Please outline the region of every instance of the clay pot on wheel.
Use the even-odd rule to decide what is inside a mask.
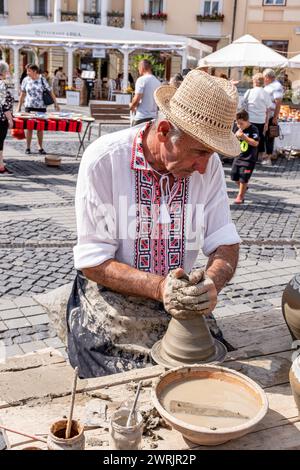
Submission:
[[[293,340],[300,339],[300,274],[296,274],[287,285],[283,293],[282,300],[282,309],[283,315],[291,334]]]
[[[298,409],[299,415],[300,417],[300,354],[294,361],[290,370],[289,377],[290,383],[293,393],[295,401],[296,404]]]

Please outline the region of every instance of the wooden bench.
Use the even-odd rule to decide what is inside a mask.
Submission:
[[[118,104],[102,103],[104,104],[90,104],[90,114],[95,120],[95,124],[98,128],[98,137],[102,136],[101,135],[103,125],[121,125],[130,126],[130,110],[128,105]],[[89,134],[88,138],[90,141],[93,124],[89,130]]]
[[[188,443],[177,431],[164,428],[155,429],[154,433],[160,436],[154,442],[151,437],[144,437],[143,449],[151,449],[155,445],[157,449],[182,450],[193,449],[226,450],[251,450],[300,449],[300,422],[297,409],[293,398],[288,376],[292,355],[292,340],[279,307],[266,312],[227,316],[217,320],[227,340],[238,349],[228,354],[223,366],[237,370],[251,378],[263,387],[269,400],[269,411],[259,425],[247,435],[237,440],[233,440],[214,448]],[[73,370],[55,350],[44,351],[8,360],[0,365],[0,399],[1,419],[6,426],[24,432],[46,436],[50,426],[57,418],[67,414],[70,402],[70,391],[73,378]],[[143,385],[138,406],[140,410],[151,408],[151,383],[165,370],[158,365],[142,369],[137,369],[129,372],[98,378],[78,380],[74,417],[85,423],[86,407],[91,400],[95,400],[99,411],[99,403],[107,407],[107,418],[119,406],[127,400],[132,400],[135,392],[134,384],[141,380]],[[108,422],[95,427],[86,426],[86,448],[109,450]],[[10,433],[7,435],[15,451],[33,443],[29,439]],[[45,448],[45,444],[38,442],[37,446]]]

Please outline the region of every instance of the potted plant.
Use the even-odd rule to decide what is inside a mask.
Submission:
[[[202,22],[222,22],[224,19],[224,14],[216,13],[209,15],[197,15],[197,21]]]
[[[155,13],[147,13],[145,12],[141,14],[141,18],[144,20],[153,20],[166,21],[167,19],[167,14],[162,12],[154,14]]]

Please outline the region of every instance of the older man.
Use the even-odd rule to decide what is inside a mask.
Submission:
[[[144,366],[150,362],[150,348],[165,332],[171,314],[178,319],[190,312],[208,316],[217,305],[217,295],[234,274],[237,264],[240,239],[231,220],[223,170],[217,152],[233,156],[239,154],[239,143],[231,130],[236,111],[238,97],[236,88],[226,80],[210,76],[198,70],[190,72],[179,89],[166,85],[156,90],[155,99],[164,116],[141,126],[102,137],[93,143],[86,151],[80,167],[76,196],[76,207],[78,231],[78,242],[74,249],[75,263],[78,273],[69,302],[67,315],[69,356],[71,364],[79,367],[80,377],[98,376]],[[194,270],[190,285],[182,281],[193,268],[200,248],[208,258],[204,279],[201,270]],[[212,319],[209,325],[214,336],[224,341],[215,323]]]

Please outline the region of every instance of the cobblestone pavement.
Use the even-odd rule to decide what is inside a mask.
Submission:
[[[77,174],[80,161],[75,159],[78,143],[77,134],[47,133],[44,146],[49,153],[64,155],[61,168],[45,167],[44,158],[35,153],[24,156],[24,143],[8,138],[5,151],[7,164],[11,174],[0,175],[0,337],[5,347],[7,356],[21,354],[49,346],[64,350],[49,323],[48,317],[42,307],[33,299],[34,295],[50,291],[72,281],[74,274],[72,251],[76,238],[74,206],[74,196]],[[274,162],[272,167],[258,167],[253,175],[244,205],[235,205],[236,186],[230,181],[230,163],[224,163],[233,219],[243,240],[240,257],[239,267],[234,278],[219,296],[219,303],[215,313],[219,317],[264,311],[274,306],[279,306],[283,289],[292,276],[300,270],[300,158],[291,160],[281,159]],[[200,254],[196,265],[202,266],[207,260]],[[31,150],[36,151],[36,143]]]

